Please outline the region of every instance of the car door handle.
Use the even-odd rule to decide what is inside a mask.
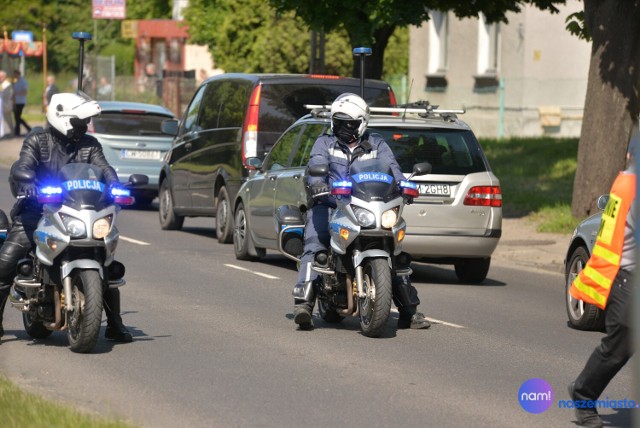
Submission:
[[[191,142],[187,142],[186,144],[185,142],[185,148],[188,152],[189,151],[192,149],[192,144]]]
[[[299,174],[295,174],[294,176],[293,174],[293,179],[297,180],[301,178],[301,175]]]
[[[269,175],[269,180],[272,181],[276,181],[277,177],[276,175],[271,175],[270,177]]]

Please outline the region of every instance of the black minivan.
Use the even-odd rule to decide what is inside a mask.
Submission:
[[[233,218],[231,205],[241,185],[253,169],[244,162],[250,157],[263,159],[280,135],[295,121],[309,112],[304,106],[308,104],[331,104],[339,94],[347,92],[360,94],[360,79],[321,75],[267,74],[242,74],[230,73],[215,76],[207,80],[197,89],[180,122],[176,120],[164,121],[163,131],[175,136],[171,149],[165,156],[159,178],[159,219],[162,230],[180,230],[185,217],[207,216],[216,218],[216,234],[219,242],[227,243],[233,240]],[[396,105],[395,95],[388,83],[376,80],[364,80],[364,98],[370,106],[387,107]]]

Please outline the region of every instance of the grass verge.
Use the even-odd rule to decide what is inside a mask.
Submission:
[[[554,138],[515,138],[502,140],[484,139],[479,141],[483,148],[495,175],[499,178],[503,196],[503,215],[508,218],[529,216],[537,225],[537,230],[541,232],[570,233],[581,220],[571,216],[571,204],[576,165],[578,142],[577,138],[564,139]]]
[[[130,428],[135,426],[121,421],[112,421],[102,418],[81,413],[64,406],[43,399],[37,396],[22,391],[0,374],[0,418],[3,427],[10,428],[17,427],[75,427],[108,428]]]

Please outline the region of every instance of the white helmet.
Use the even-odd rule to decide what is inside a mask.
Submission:
[[[66,137],[78,140],[87,130],[87,126],[91,117],[97,116],[101,113],[101,109],[98,103],[90,98],[81,90],[76,93],[59,93],[52,96],[46,115],[48,123]]]
[[[369,105],[358,95],[351,93],[344,93],[336,98],[331,107],[331,128],[334,134],[341,140],[347,143],[354,141],[361,137],[364,133],[368,124],[370,113]]]

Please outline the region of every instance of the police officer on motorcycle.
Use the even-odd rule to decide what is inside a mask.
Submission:
[[[311,151],[308,166],[321,165],[329,165],[329,174],[327,178],[307,177],[308,192],[311,198],[305,224],[304,245],[297,282],[293,290],[294,302],[294,322],[303,330],[313,329],[312,314],[316,298],[314,283],[319,276],[311,267],[316,253],[326,250],[330,242],[329,225],[330,209],[337,206],[332,196],[316,196],[328,192],[331,181],[347,179],[350,165],[356,162],[372,159],[381,159],[390,165],[395,179],[398,183],[405,178],[390,148],[380,135],[366,132],[370,113],[368,105],[361,97],[351,93],[346,93],[337,97],[331,107],[331,126],[332,134],[321,135],[316,141]],[[399,310],[398,328],[403,329],[410,328],[421,329],[430,327],[430,322],[416,309],[420,303],[417,292],[407,276],[395,276],[393,280],[393,299]]]
[[[60,93],[53,96],[46,114],[47,122],[46,128],[35,128],[28,134],[23,143],[18,160],[12,165],[11,172],[18,170],[34,172],[37,180],[42,181],[56,178],[60,169],[67,163],[88,163],[99,167],[102,171],[109,187],[118,185],[118,177],[115,171],[108,163],[104,156],[100,143],[93,137],[85,134],[91,117],[100,115],[100,105],[80,91],[76,93]],[[32,182],[14,182],[10,175],[11,190],[14,196],[23,195],[14,205],[10,214],[12,221],[6,240],[0,249],[0,337],[3,336],[2,320],[4,309],[16,271],[17,262],[26,256],[34,246],[33,233],[42,214],[42,207],[34,198],[37,194],[36,184]],[[107,317],[107,326],[105,337],[120,342],[132,342],[132,337],[122,322],[120,315],[120,295],[118,289],[107,288],[104,293],[104,306]]]

